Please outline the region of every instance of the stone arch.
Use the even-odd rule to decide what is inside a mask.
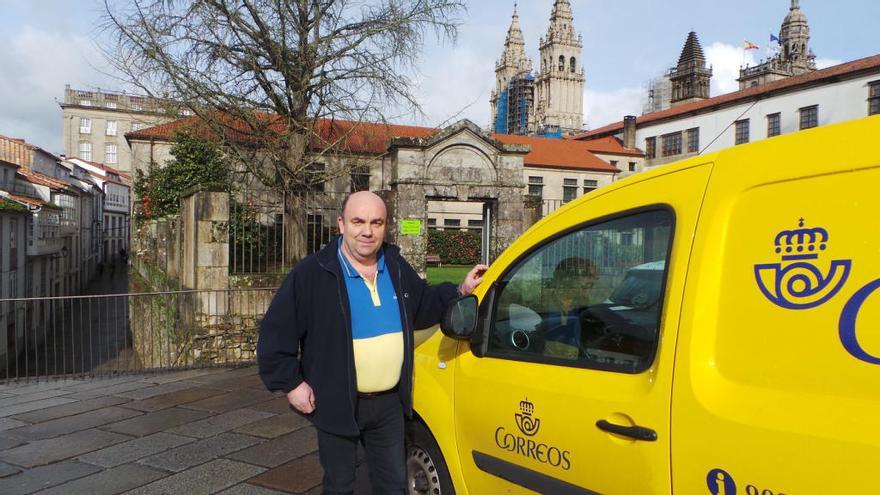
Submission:
[[[487,183],[496,181],[498,176],[494,162],[486,151],[468,143],[454,143],[440,149],[427,161],[424,171],[424,177],[429,180],[447,180],[458,182]]]

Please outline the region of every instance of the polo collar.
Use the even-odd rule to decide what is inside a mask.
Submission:
[[[343,269],[344,274],[349,278],[362,278],[357,270],[353,266],[342,250],[342,236],[339,236],[337,244],[337,254]],[[377,273],[382,273],[385,269],[384,245],[378,250],[377,263]]]

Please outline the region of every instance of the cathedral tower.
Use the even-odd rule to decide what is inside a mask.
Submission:
[[[706,68],[706,60],[696,33],[692,31],[688,35],[687,39],[681,53],[677,66],[670,71],[669,76],[672,86],[671,105],[675,106],[703,99],[709,98],[709,90],[712,73],[711,69]]]
[[[779,53],[757,66],[742,68],[738,79],[741,90],[809,72],[816,70],[815,56],[809,46],[810,33],[806,17],[800,9],[799,0],[791,0],[790,9],[781,26],[778,37],[780,48]]]
[[[525,134],[534,128],[534,80],[531,74],[533,65],[526,55],[524,38],[520,27],[516,4],[515,5],[511,23],[507,35],[503,52],[496,64],[496,86],[491,97],[491,105],[492,125],[494,132],[506,134]]]
[[[555,0],[550,19],[550,23],[546,36],[540,40],[540,70],[535,81],[536,93],[535,121],[539,131],[545,131],[557,128],[563,131],[581,130],[583,126],[583,95],[585,78],[582,61],[582,38],[575,32],[571,7],[568,0]]]
[[[809,48],[809,41],[810,37],[807,19],[800,9],[798,0],[791,0],[791,7],[781,26],[779,35],[780,43],[780,58],[791,65],[792,76],[815,70],[815,56]]]

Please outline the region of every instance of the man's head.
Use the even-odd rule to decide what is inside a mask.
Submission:
[[[367,191],[355,192],[347,197],[343,204],[342,216],[338,217],[338,228],[343,237],[343,242],[347,254],[351,256],[357,261],[362,263],[375,261],[377,254],[385,239],[386,229],[387,210],[384,201],[376,194]]]

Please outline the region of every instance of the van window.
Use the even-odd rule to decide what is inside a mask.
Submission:
[[[650,366],[656,351],[664,285],[667,269],[666,262],[672,238],[673,214],[667,210],[645,211],[582,227],[554,239],[528,254],[502,277],[496,289],[494,312],[487,354],[499,358],[541,362],[630,373],[641,372]]]

